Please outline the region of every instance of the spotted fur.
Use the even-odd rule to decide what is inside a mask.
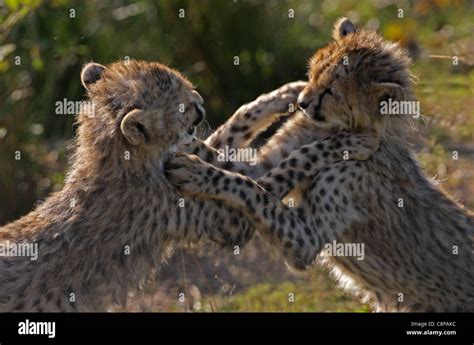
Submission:
[[[454,202],[422,172],[411,149],[410,140],[414,122],[411,117],[380,115],[380,101],[389,97],[395,100],[413,100],[412,77],[409,71],[410,59],[396,43],[386,41],[375,32],[357,29],[346,19],[342,19],[335,25],[333,42],[317,52],[310,61],[309,82],[299,97],[299,103],[306,116],[296,115],[270,142],[281,144],[283,151],[294,143],[304,146],[286,155],[277,154],[268,168],[277,167],[257,180],[215,167],[193,156],[180,155],[172,160],[175,169],[170,172],[169,178],[183,193],[220,200],[253,216],[261,226],[259,230],[282,252],[289,264],[299,269],[307,268],[319,256],[320,261],[331,268],[344,287],[362,297],[380,311],[474,311],[474,270],[473,261],[474,215]],[[371,132],[376,133],[378,148],[366,161],[343,160],[329,164],[321,158],[331,158],[337,146],[355,147]],[[365,260],[345,256],[330,256],[321,249],[334,241],[341,243],[363,243],[365,247]],[[301,193],[300,204],[292,209],[278,200],[296,189]],[[278,156],[288,158],[278,162]],[[273,196],[263,186],[273,191]]]
[[[204,116],[203,101],[190,82],[176,71],[157,63],[130,61],[129,63],[119,62],[106,66],[91,63],[84,67],[81,78],[90,99],[95,105],[95,112],[84,111],[77,116],[78,129],[72,164],[62,190],[50,196],[33,211],[20,219],[0,228],[0,240],[1,244],[26,242],[39,244],[39,259],[33,262],[27,257],[0,257],[0,311],[105,311],[112,303],[124,303],[130,290],[138,288],[149,275],[167,256],[176,242],[196,242],[202,238],[207,238],[223,246],[244,245],[254,232],[254,224],[239,211],[210,200],[184,198],[164,179],[163,162],[178,146],[192,140],[193,128]],[[268,99],[266,105],[258,104],[258,110],[267,115],[277,110],[273,105],[276,99]],[[286,101],[295,103],[298,92],[294,92]],[[257,104],[253,103],[245,108],[253,112]],[[219,133],[212,136],[219,141]]]

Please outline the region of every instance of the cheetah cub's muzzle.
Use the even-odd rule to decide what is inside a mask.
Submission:
[[[205,114],[206,114],[205,110],[201,104],[195,104],[196,111],[198,115],[198,116],[196,119],[189,128],[187,132],[188,135],[194,136],[196,135],[197,127],[205,118]]]

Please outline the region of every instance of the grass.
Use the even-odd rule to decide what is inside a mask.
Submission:
[[[187,311],[210,312],[216,311],[221,312],[370,312],[369,306],[360,302],[337,287],[326,271],[320,268],[314,269],[303,279],[284,273],[285,279],[280,281],[268,282],[263,279],[258,283],[250,284],[236,293],[230,295],[217,292],[209,294],[203,287],[203,296],[195,293],[196,285],[188,289],[195,292],[187,291],[188,300],[184,302],[178,300],[178,290],[172,289],[167,292],[156,293],[156,289],[152,288],[148,292],[128,305],[126,311],[161,311],[180,312]]]
[[[349,312],[367,312],[369,307],[356,301],[342,291],[333,288],[329,289],[314,281],[308,282],[293,282],[288,281],[275,285],[265,283],[256,285],[243,293],[232,297],[220,307],[220,311],[253,312],[322,312],[326,311]]]

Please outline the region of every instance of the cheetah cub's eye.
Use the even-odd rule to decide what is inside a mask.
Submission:
[[[329,94],[335,98],[336,100],[340,100],[341,98],[340,94],[334,89],[332,88],[329,89]]]

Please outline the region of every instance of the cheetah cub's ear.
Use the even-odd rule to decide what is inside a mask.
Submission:
[[[403,87],[399,84],[390,82],[374,82],[373,85],[373,93],[377,98],[379,105],[383,101],[388,101],[389,97],[390,98],[395,101],[401,101],[406,100],[407,96],[405,91]]]
[[[81,80],[84,87],[89,91],[90,85],[94,83],[100,79],[101,75],[106,68],[106,67],[100,64],[94,63],[87,63],[83,68],[81,74]]]
[[[354,24],[348,19],[344,17],[337,20],[334,26],[333,31],[332,37],[337,41],[338,41],[344,37],[351,33],[355,33],[356,32],[356,28]]]
[[[143,144],[150,141],[150,134],[153,131],[154,125],[157,125],[157,119],[161,117],[155,115],[154,111],[146,111],[138,109],[134,109],[127,114],[123,119],[121,123],[120,128],[123,134],[129,143],[136,146]]]

